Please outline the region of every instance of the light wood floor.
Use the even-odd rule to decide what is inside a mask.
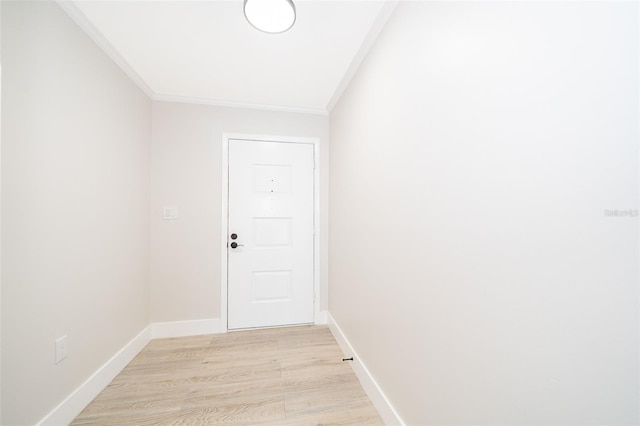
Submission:
[[[153,340],[74,421],[72,425],[154,425],[177,424],[191,425],[212,424],[243,425],[383,425],[382,421],[361,387],[348,362],[342,362],[343,355],[327,327],[306,326],[299,327],[244,331],[225,334]]]

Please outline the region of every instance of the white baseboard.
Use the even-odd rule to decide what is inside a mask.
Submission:
[[[90,377],[38,423],[37,426],[70,424],[73,420],[124,368],[145,346],[151,339],[173,337],[180,337],[207,334],[218,334],[223,332],[220,318],[212,319],[180,321],[173,322],[153,323],[144,329],[113,356]],[[327,311],[322,311],[316,320],[315,324],[327,324],[329,316]]]
[[[169,337],[178,337],[205,334],[221,333],[221,323],[219,319],[202,320],[169,322],[161,323],[153,323],[148,326],[114,355],[89,378],[37,424],[37,426],[70,424],[73,420],[124,368],[144,347],[151,339]]]
[[[43,425],[68,425],[124,368],[144,347],[149,341],[151,336],[150,327],[145,327],[141,332],[114,355],[101,367],[37,424],[38,426]]]
[[[154,339],[158,338],[179,337],[207,334],[218,334],[222,332],[221,320],[217,318],[212,319],[194,320],[155,323],[151,323],[151,338]]]
[[[326,311],[320,311],[316,317],[314,321],[314,324],[317,325],[325,325],[327,324],[328,312]]]
[[[354,360],[350,364],[369,398],[377,410],[386,425],[400,425],[404,426],[405,424],[369,371],[361,361],[359,357],[342,331],[329,312],[327,312],[327,322],[329,327],[337,342],[346,356],[353,356]]]

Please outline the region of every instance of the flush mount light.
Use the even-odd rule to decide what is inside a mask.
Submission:
[[[248,22],[257,29],[264,32],[273,34],[285,32],[291,28],[295,22],[296,18],[296,10],[292,0],[244,0],[244,13]]]

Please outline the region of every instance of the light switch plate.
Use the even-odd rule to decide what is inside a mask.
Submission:
[[[178,215],[177,207],[175,206],[165,206],[163,209],[163,219],[166,220],[173,220],[177,219]]]

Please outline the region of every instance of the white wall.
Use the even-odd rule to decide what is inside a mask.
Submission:
[[[151,136],[151,102],[65,14],[54,2],[2,2],[2,215],[2,425],[33,424],[49,412],[121,348],[149,324],[148,264],[149,242],[149,147]],[[54,365],[54,340],[66,333],[69,339],[70,356],[58,365]]]
[[[638,217],[605,217],[605,209],[638,209],[638,2],[401,2],[331,116],[330,259],[330,312],[407,424],[639,424]]]
[[[220,280],[221,239],[226,239],[226,235],[221,235],[221,195],[222,133],[234,133],[285,136],[316,137],[320,139],[321,243],[321,310],[326,310],[327,294],[328,178],[328,137],[329,129],[327,116],[163,102],[153,102],[153,140],[151,156],[151,322],[163,322],[220,318]],[[178,206],[178,220],[162,220],[162,206]]]
[[[2,389],[1,385],[2,381],[1,367],[2,365],[1,359],[2,335],[1,318],[2,318],[1,310],[2,302],[1,304],[2,282],[2,272],[1,274],[2,267],[1,244],[0,245],[0,402],[2,399]],[[1,241],[1,228],[2,218],[1,197],[1,190],[2,186],[1,181],[1,160],[2,144],[1,142],[2,138],[1,123],[2,119],[1,106],[1,101],[0,104],[0,243]],[[0,100],[2,96],[2,57],[1,52],[2,41],[1,33],[2,22],[1,13],[2,9],[0,6]],[[0,404],[0,422],[2,418],[2,414],[1,403]]]

